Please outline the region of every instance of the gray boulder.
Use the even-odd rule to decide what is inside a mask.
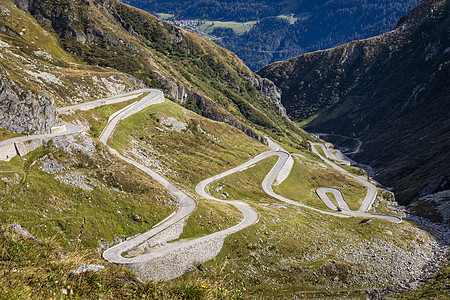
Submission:
[[[104,266],[94,264],[86,265],[84,264],[82,265],[76,269],[71,271],[69,274],[71,276],[77,276],[83,273],[90,272],[97,272],[102,270],[103,268],[104,270]]]

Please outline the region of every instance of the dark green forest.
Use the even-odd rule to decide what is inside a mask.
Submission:
[[[216,42],[220,45],[234,52],[253,70],[257,70],[264,66],[276,61],[283,60],[305,53],[328,48],[354,40],[366,38],[391,30],[399,19],[418,4],[419,0],[338,0],[334,1],[320,0],[315,1],[295,0],[276,1],[260,0],[197,0],[187,1],[173,0],[128,0],[124,2],[153,13],[167,13],[174,14],[174,18],[178,20],[198,19],[207,20],[235,21],[242,22],[257,20],[258,22],[251,30],[241,35],[235,34],[233,30],[228,28],[216,28],[213,35],[219,38]],[[294,20],[282,19],[277,16],[292,14]]]
[[[243,22],[262,19],[270,16],[279,15],[285,5],[281,4],[284,2],[291,2],[295,4],[296,0],[280,1],[256,0],[194,0],[190,1],[176,0],[125,0],[124,2],[131,5],[148,11],[151,13],[167,13],[174,14],[177,19],[200,19]]]

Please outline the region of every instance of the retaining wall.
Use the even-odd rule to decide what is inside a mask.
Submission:
[[[198,263],[202,263],[210,260],[217,256],[222,248],[226,234],[215,238],[200,242],[187,247],[182,247],[176,251],[172,251],[164,255],[152,258],[142,262],[131,263],[127,263],[126,267],[133,271],[141,278],[145,280],[150,280],[163,281],[173,279],[180,276],[188,270],[195,268]]]
[[[17,152],[18,156],[23,156],[34,150],[47,143],[48,139],[47,139],[42,138],[25,141],[14,142]]]
[[[66,126],[64,125],[60,126],[56,126],[51,128],[51,134],[55,134],[60,133],[67,131]]]
[[[49,138],[37,138],[29,140],[21,141],[16,142],[12,141],[9,143],[0,146],[0,161],[8,161],[17,155],[23,156],[36,149],[48,142]]]
[[[2,145],[0,145],[0,160],[3,161],[8,161],[13,157],[17,155],[17,151],[13,142]]]

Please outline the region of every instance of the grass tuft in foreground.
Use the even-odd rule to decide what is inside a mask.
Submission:
[[[0,299],[206,299],[241,299],[241,291],[225,289],[220,281],[204,280],[198,279],[174,281],[161,283],[153,282],[143,282],[130,271],[121,266],[107,263],[99,257],[97,253],[87,250],[81,250],[76,248],[65,250],[53,239],[33,240],[25,237],[8,228],[0,231],[0,259],[2,266],[0,270]],[[69,273],[83,264],[97,264],[104,265],[104,269],[96,273],[88,272],[76,276]]]

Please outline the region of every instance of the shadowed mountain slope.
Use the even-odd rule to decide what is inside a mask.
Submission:
[[[450,34],[449,1],[424,1],[410,13],[399,21],[395,30],[376,37],[347,44],[327,50],[305,54],[286,61],[272,64],[260,70],[258,74],[273,81],[283,92],[282,101],[291,117],[302,123],[307,130],[314,132],[336,133],[362,138],[361,152],[356,155],[356,160],[372,165],[377,171],[377,179],[386,185],[393,186],[400,203],[410,203],[414,198],[449,188],[450,150],[450,107]]]

